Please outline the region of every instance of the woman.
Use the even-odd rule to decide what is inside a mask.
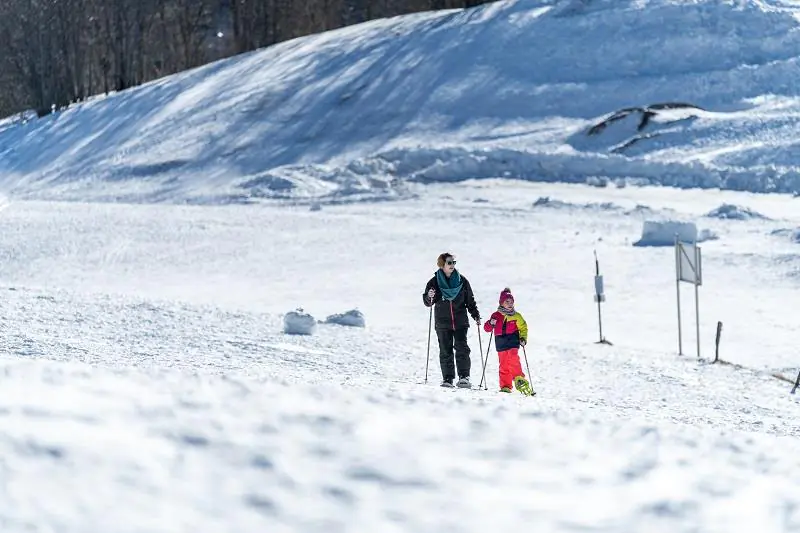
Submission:
[[[480,316],[470,284],[455,268],[456,261],[451,253],[443,253],[436,259],[439,269],[428,283],[422,296],[426,307],[434,306],[435,327],[439,346],[440,363],[443,380],[441,387],[452,387],[457,373],[459,378],[457,386],[463,388],[470,388],[470,349],[467,342],[467,335],[469,326],[468,311],[479,327],[481,322]]]

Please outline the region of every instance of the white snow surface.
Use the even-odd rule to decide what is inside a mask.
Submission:
[[[0,189],[15,198],[193,203],[239,203],[273,201],[338,203],[408,198],[407,183],[505,177],[539,181],[587,182],[597,180],[753,191],[799,192],[798,155],[800,64],[797,2],[774,0],[579,0],[505,0],[467,10],[453,10],[384,19],[300,39],[222,61],[81,104],[41,119],[0,128]]]
[[[352,532],[467,533],[521,529],[545,532],[780,532],[800,530],[798,396],[788,394],[796,374],[800,286],[800,199],[785,193],[797,190],[798,4],[787,0],[722,2],[649,0],[513,1],[460,10],[393,18],[295,40],[81,104],[44,118],[0,122],[0,531],[4,533]],[[536,398],[498,393],[497,358],[487,336],[469,329],[473,384],[480,381],[481,355],[488,352],[487,390],[441,389],[437,346],[421,296],[439,252],[454,252],[486,318],[496,307],[500,289],[511,286],[530,331],[522,367],[529,368]],[[702,242],[703,284],[698,290],[701,359],[697,359],[693,286],[676,286],[672,248],[634,246],[646,222],[688,222],[713,239]],[[287,310],[301,307],[314,323],[313,335],[285,334]],[[598,344],[594,251],[604,278],[603,333],[613,346]],[[314,320],[357,308],[370,323],[351,328]],[[683,354],[678,356],[676,290],[682,291]],[[717,321],[724,323],[719,355],[730,364],[712,364]]]
[[[316,213],[302,207],[129,205],[16,201],[0,212],[2,350],[0,368],[0,530],[4,532],[346,532],[377,531],[482,533],[528,525],[536,531],[780,532],[800,528],[800,486],[791,474],[800,467],[798,405],[789,383],[770,377],[777,371],[792,379],[797,368],[797,307],[800,261],[797,245],[772,233],[800,225],[795,201],[787,196],[640,187],[623,189],[494,180],[422,186],[426,197],[393,203],[332,206]],[[489,349],[486,390],[442,390],[434,336],[425,384],[428,314],[420,295],[442,250],[456,253],[460,270],[472,283],[483,317],[495,309],[499,290],[510,285],[531,332],[525,356],[537,397],[497,393],[497,355]],[[696,359],[691,287],[684,287],[684,356],[677,355],[673,250],[632,247],[644,218],[656,211],[709,224],[722,238],[704,243],[704,278],[700,293],[702,362]],[[358,307],[371,321],[365,329],[319,323],[313,337],[283,334],[284,310],[302,303],[305,312],[319,317]],[[597,250],[605,280],[604,333],[614,346],[597,345],[593,250]],[[703,219],[721,202],[745,206],[769,216],[771,220]],[[720,355],[747,368],[709,364],[717,319],[724,322]],[[480,381],[479,347],[491,348],[471,327],[472,382]],[[541,196],[555,199],[549,210],[531,206]],[[598,210],[590,204],[599,199],[621,208]],[[509,223],[518,229],[513,243],[508,238]]]

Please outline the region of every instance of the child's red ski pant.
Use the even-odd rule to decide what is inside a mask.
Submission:
[[[501,388],[506,387],[513,389],[513,379],[518,376],[524,376],[518,354],[519,348],[513,348],[511,349],[498,352],[499,362],[499,380]]]

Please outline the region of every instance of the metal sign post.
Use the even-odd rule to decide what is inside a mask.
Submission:
[[[612,345],[611,342],[604,338],[602,328],[602,323],[601,302],[605,302],[605,297],[603,283],[603,277],[600,273],[599,268],[599,262],[597,256],[596,250],[594,251],[596,272],[594,280],[595,284],[595,291],[594,300],[597,304],[599,332],[599,340],[594,344],[603,344]]]
[[[680,281],[687,282],[694,284],[695,290],[696,334],[697,353],[697,357],[700,358],[700,335],[699,312],[699,287],[702,283],[702,263],[701,250],[696,242],[690,244],[686,243],[680,242],[676,233],[675,240],[676,284],[678,319],[678,337],[679,355],[682,355],[682,338],[681,319],[680,296]]]

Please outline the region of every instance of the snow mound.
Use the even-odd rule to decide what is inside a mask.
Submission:
[[[645,220],[643,224],[642,234],[640,240],[636,241],[633,245],[639,247],[649,247],[672,246],[675,244],[676,234],[679,241],[689,243],[698,242],[703,242],[709,240],[714,240],[718,238],[714,233],[708,230],[699,231],[695,223],[672,220],[654,221],[656,220]]]
[[[713,218],[737,220],[750,220],[754,219],[765,220],[769,220],[769,218],[749,208],[732,204],[723,204],[712,210],[705,215],[706,217]]]
[[[554,199],[548,196],[540,197],[533,203],[533,207],[542,207],[560,209],[584,209],[598,211],[606,211],[615,212],[624,211],[624,208],[611,202],[589,202],[584,204],[580,204]]]
[[[364,315],[359,310],[353,309],[355,310],[350,310],[343,313],[331,315],[326,318],[325,323],[334,324],[344,326],[364,328],[366,324]]]
[[[302,308],[296,309],[298,310],[288,312],[284,318],[284,333],[295,335],[309,335],[313,334],[316,328],[316,319],[311,315],[304,312]]]
[[[590,202],[582,204],[564,201],[552,198],[548,196],[544,196],[537,199],[532,205],[535,208],[546,208],[572,210],[588,210],[598,212],[606,212],[617,213],[627,215],[644,215],[655,214],[656,210],[646,205],[638,204],[634,207],[629,209],[612,202]]]
[[[702,229],[699,233],[698,238],[698,242],[703,242],[715,240],[719,240],[719,235],[711,230],[707,229]]]
[[[771,232],[771,235],[776,236],[787,238],[792,242],[800,244],[800,228],[789,229],[784,228],[778,229]]]
[[[626,214],[631,215],[653,215],[657,213],[657,210],[649,206],[642,204],[637,204],[635,207],[626,211]],[[673,211],[672,209],[662,208],[661,211]]]

